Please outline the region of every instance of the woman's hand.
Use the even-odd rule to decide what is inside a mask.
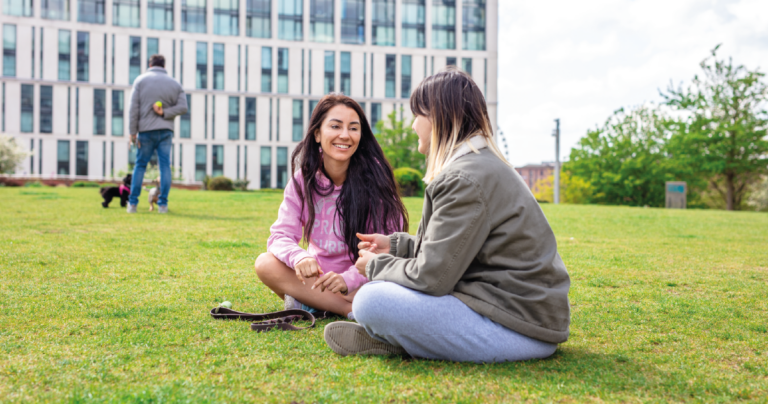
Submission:
[[[327,289],[333,293],[347,293],[348,288],[345,281],[341,275],[333,272],[330,272],[320,277],[311,288],[312,290],[319,286],[321,293]]]
[[[361,241],[358,245],[358,250],[367,250],[372,252],[376,254],[389,253],[390,249],[390,241],[389,237],[384,235],[378,234],[373,234],[369,235],[357,233],[356,235]],[[375,250],[371,250],[372,245],[378,246]]]
[[[369,261],[378,255],[375,251],[377,251],[377,244],[371,244],[368,250],[360,249],[359,254],[360,258],[355,262],[355,266],[358,271],[361,275],[366,276],[366,267]]]
[[[317,263],[316,259],[308,257],[301,260],[294,268],[296,273],[297,278],[305,285],[304,279],[313,277],[321,275],[324,273]]]

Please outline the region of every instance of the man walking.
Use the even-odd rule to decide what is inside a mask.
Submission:
[[[138,201],[141,191],[143,179],[146,167],[154,152],[157,151],[160,174],[160,194],[158,198],[158,212],[168,213],[168,195],[170,190],[172,177],[170,165],[170,157],[175,116],[186,114],[188,109],[185,93],[181,85],[174,79],[168,76],[164,68],[165,60],[162,55],[151,55],[149,62],[149,70],[134,81],[130,107],[130,118],[129,131],[132,144],[137,144],[138,150],[135,167],[133,172],[131,190],[127,211],[129,213],[136,213]]]

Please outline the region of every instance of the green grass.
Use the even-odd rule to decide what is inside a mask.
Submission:
[[[322,340],[323,321],[312,331],[253,333],[246,322],[212,321],[207,311],[219,301],[230,300],[239,311],[263,312],[281,309],[281,301],[257,280],[252,269],[255,258],[263,251],[282,196],[279,192],[225,193],[172,190],[170,215],[149,214],[144,200],[137,215],[130,216],[118,207],[102,210],[97,190],[56,188],[30,189],[0,189],[0,402],[195,402],[404,402],[629,401],[669,402],[768,401],[768,215],[760,213],[583,206],[543,206],[557,236],[561,254],[572,276],[572,336],[553,357],[542,361],[478,365],[384,357],[338,357]],[[407,199],[414,230],[420,215],[421,199]]]

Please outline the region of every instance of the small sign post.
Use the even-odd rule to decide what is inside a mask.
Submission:
[[[687,209],[687,182],[666,182],[666,208],[671,209]]]

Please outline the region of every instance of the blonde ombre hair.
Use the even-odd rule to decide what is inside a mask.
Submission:
[[[455,150],[466,143],[475,154],[480,152],[468,142],[476,135],[485,138],[488,147],[494,155],[511,167],[494,142],[492,129],[484,97],[476,84],[469,75],[452,66],[445,70],[423,80],[415,90],[410,99],[410,107],[413,114],[427,117],[432,123],[431,143],[427,157],[427,170],[424,180],[429,182],[439,175]]]

